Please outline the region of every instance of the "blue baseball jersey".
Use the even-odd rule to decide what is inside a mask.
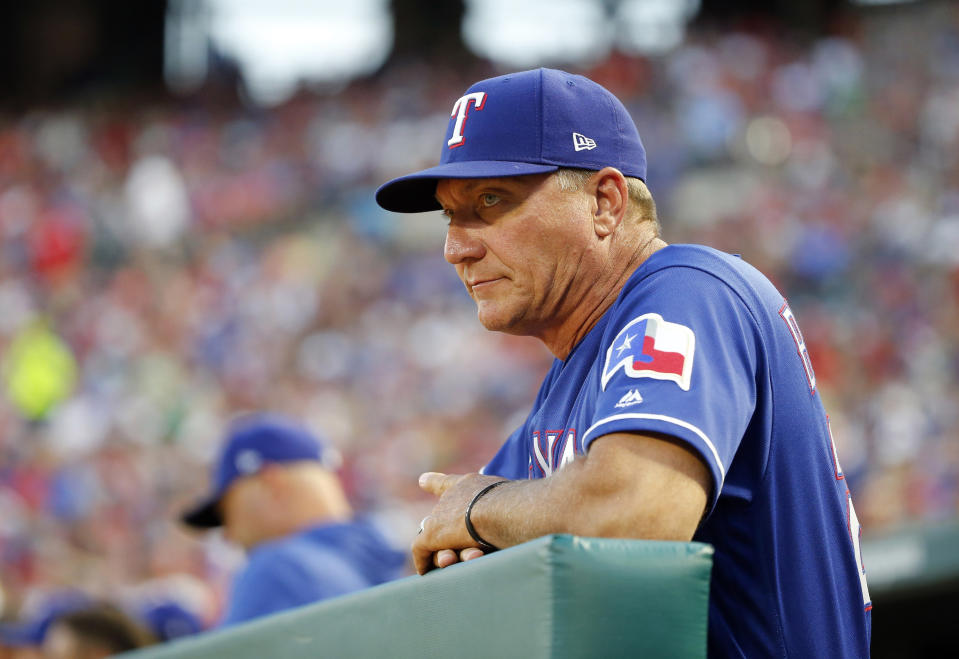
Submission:
[[[357,591],[399,577],[406,560],[405,554],[391,547],[381,533],[369,521],[357,520],[345,523],[326,524],[306,529],[298,533],[258,545],[250,553],[248,562],[234,580],[226,611],[220,625],[228,626],[284,610]]]
[[[816,385],[815,376],[800,329],[785,299],[761,273],[738,258],[704,246],[670,245],[653,254],[630,278],[614,304],[564,361],[555,360],[542,385],[530,415],[482,471],[512,479],[547,477],[609,433],[662,433],[681,441],[707,464],[713,480],[706,512],[693,540],[711,543],[715,549],[709,608],[709,656],[723,657],[869,657],[871,606],[859,546],[859,525]]]

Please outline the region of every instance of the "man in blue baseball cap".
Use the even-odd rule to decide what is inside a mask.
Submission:
[[[213,470],[212,493],[181,517],[186,524],[199,528],[223,527],[225,537],[248,551],[248,562],[236,577],[221,625],[228,625],[376,585],[401,575],[405,560],[402,553],[393,548],[370,521],[355,517],[334,469],[333,450],[300,424],[279,415],[257,414],[240,418],[231,426]]]
[[[715,547],[709,614],[708,654],[718,657],[868,657],[872,607],[859,550],[859,526],[799,325],[786,300],[764,276],[741,259],[701,245],[669,245],[662,239],[654,202],[646,185],[646,154],[636,126],[621,101],[586,77],[540,68],[479,81],[453,102],[438,166],[391,180],[377,190],[376,201],[396,213],[441,210],[449,222],[444,251],[476,305],[479,321],[490,330],[539,338],[556,357],[527,418],[478,474],[422,474],[419,486],[439,498],[412,545],[414,562],[420,574],[550,533],[707,542]]]

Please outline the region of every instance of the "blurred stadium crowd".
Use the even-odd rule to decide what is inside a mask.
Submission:
[[[209,624],[221,607],[225,578],[238,559],[223,542],[200,543],[176,526],[177,513],[205,489],[208,463],[227,419],[241,411],[270,409],[302,418],[341,449],[345,484],[358,508],[380,515],[406,546],[427,506],[415,483],[422,470],[473,471],[484,463],[528,407],[551,357],[537,341],[487,333],[441,251],[445,224],[438,215],[395,218],[375,207],[372,191],[388,177],[435,163],[451,100],[479,75],[410,63],[331,95],[303,95],[269,112],[197,103],[56,108],[0,119],[0,575],[7,613],[24,608],[37,593],[71,587],[114,599],[171,591]],[[953,518],[959,508],[959,10],[947,4],[845,25],[836,36],[799,44],[765,32],[694,32],[681,48],[660,61],[616,54],[583,72],[615,91],[633,112],[649,153],[651,186],[669,242],[703,242],[744,256],[785,289],[805,333],[844,468],[867,534],[908,521]]]

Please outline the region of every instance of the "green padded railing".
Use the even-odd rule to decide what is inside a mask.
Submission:
[[[294,609],[223,630],[206,633],[123,655],[125,659],[208,658],[269,659],[317,657],[494,658],[628,657],[701,658],[706,656],[707,612],[713,549],[708,544],[602,539],[553,535],[422,576],[412,576],[353,594]]]

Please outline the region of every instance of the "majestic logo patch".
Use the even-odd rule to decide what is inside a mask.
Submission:
[[[592,139],[575,132],[572,134],[574,147],[575,151],[591,150],[597,147],[596,142]]]
[[[615,406],[617,408],[624,408],[643,402],[643,398],[637,389],[631,389],[623,396]]]
[[[631,378],[649,378],[674,381],[685,391],[689,391],[695,344],[695,335],[691,329],[683,325],[665,321],[659,314],[651,313],[636,317],[618,333],[607,352],[602,378],[603,391],[612,377],[621,368]]]

